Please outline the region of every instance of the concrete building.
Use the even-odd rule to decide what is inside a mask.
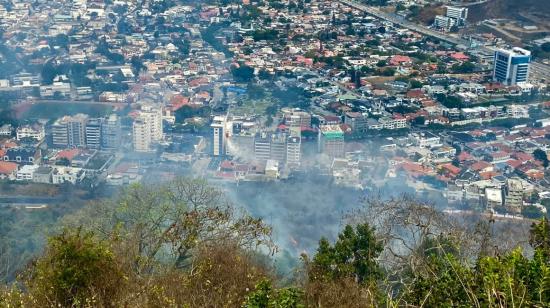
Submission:
[[[54,147],[59,147],[63,148],[70,147],[82,147],[86,146],[86,125],[88,120],[88,116],[83,114],[78,114],[73,116],[66,116],[57,120],[52,126],[52,143]]]
[[[89,119],[85,127],[85,131],[86,147],[92,149],[99,149],[101,146],[101,130],[102,120],[104,119],[98,118],[92,118],[94,119]]]
[[[446,9],[446,17],[451,18],[453,19],[458,26],[462,26],[465,25],[467,17],[468,17],[468,8],[462,7],[447,6]]]
[[[211,154],[214,156],[224,156],[226,153],[225,146],[226,148],[226,117],[215,116],[211,125],[212,133],[212,147]]]
[[[139,152],[148,152],[152,151],[152,146],[153,142],[151,134],[151,124],[147,120],[138,117],[134,120],[133,125],[133,145],[134,151]]]
[[[52,180],[53,168],[49,166],[41,166],[34,171],[34,172],[32,181],[36,183],[43,183],[48,184],[52,183]]]
[[[19,181],[32,181],[34,173],[39,167],[38,165],[24,165],[17,171],[16,176],[16,180]]]
[[[443,30],[449,31],[456,23],[456,21],[452,18],[445,16],[440,15],[436,15],[434,21],[434,27],[438,29],[445,29]]]
[[[301,133],[301,128],[306,126],[306,128],[311,126],[311,114],[307,112],[296,109],[283,108],[284,120],[285,124],[289,127],[290,134],[293,136],[300,137]]]
[[[503,205],[503,192],[501,188],[499,187],[489,187],[485,188],[485,194],[486,206],[487,210],[492,210]]]
[[[284,163],[286,161],[287,147],[287,143],[286,145],[287,139],[286,134],[272,134],[271,136],[270,155],[270,159],[276,161],[280,163]]]
[[[301,137],[289,136],[287,140],[286,162],[287,166],[291,169],[295,169],[300,167],[301,163]]]
[[[52,173],[52,184],[59,184],[68,183],[75,184],[83,179],[86,173],[80,168],[66,167],[56,166]]]
[[[54,147],[57,147],[64,148],[68,146],[68,127],[66,122],[61,119],[58,119],[51,127],[52,139],[52,143]]]
[[[506,50],[502,49],[495,51],[494,58],[493,80],[506,85],[515,85],[519,83],[527,82],[529,77],[529,68],[531,60],[531,52],[527,50],[517,47],[510,50]]]
[[[162,108],[160,107],[149,105],[143,106],[133,124],[133,141],[134,151],[139,152],[150,152],[154,151],[154,145],[158,144],[163,138],[162,112]]]
[[[345,150],[344,133],[339,125],[321,125],[319,128],[318,149],[320,153],[326,154],[329,158],[337,158],[345,156]]]
[[[520,213],[523,205],[523,198],[524,188],[522,183],[519,178],[511,178],[507,180],[505,188],[506,195],[505,198],[505,205],[508,210],[515,213]]]
[[[270,178],[275,179],[279,177],[279,162],[275,160],[267,160],[266,163],[265,171],[265,175]]]
[[[8,136],[8,137],[12,135],[13,129],[12,125],[10,124],[2,124],[4,125],[0,125],[0,136]]]
[[[288,148],[287,145],[287,135],[284,133],[260,132],[255,135],[254,140],[254,155],[255,159],[259,161],[272,160],[276,161],[280,163],[285,163],[287,159]]]
[[[256,160],[260,160],[261,161],[270,159],[271,155],[271,134],[270,134],[266,132],[260,132],[262,133],[257,133],[254,139],[254,155]]]
[[[441,138],[433,133],[426,131],[427,132],[411,133],[410,137],[413,143],[417,146],[424,148],[430,148],[437,147],[442,145],[441,140]]]
[[[368,126],[367,116],[365,116],[361,113],[359,112],[347,112],[345,115],[344,123],[350,126],[351,128],[354,132],[364,132],[367,130]]]
[[[38,141],[44,140],[45,136],[45,130],[43,125],[36,124],[34,125],[23,125],[19,126],[16,130],[16,136],[17,140],[20,140],[24,138],[32,138]]]
[[[121,132],[121,127],[120,118],[116,114],[112,114],[104,119],[101,124],[101,148],[108,150],[112,150],[118,148],[120,144]]]

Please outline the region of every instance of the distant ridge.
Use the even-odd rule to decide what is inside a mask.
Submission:
[[[474,22],[481,21],[485,19],[506,18],[511,19],[526,18],[535,23],[543,22],[545,20],[547,25],[550,18],[550,0],[487,0],[489,1],[476,5],[469,6],[469,14],[468,18],[470,22]],[[536,21],[528,17],[535,17]]]

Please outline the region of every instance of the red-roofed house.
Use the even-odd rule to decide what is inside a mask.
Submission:
[[[459,167],[457,167],[450,163],[447,163],[439,166],[440,170],[442,170],[444,174],[451,178],[454,178],[460,174],[461,170]]]
[[[390,58],[392,59],[389,60],[389,64],[393,66],[407,65],[411,65],[412,63],[412,61],[410,57],[401,55],[396,55]]]
[[[489,163],[484,161],[479,161],[471,165],[469,169],[473,171],[482,172],[487,171],[491,171],[493,170],[493,166]]]
[[[177,110],[183,106],[187,104],[189,104],[189,98],[178,94],[179,95],[174,95],[170,100],[170,105],[169,109],[172,111],[176,111]]]
[[[521,152],[514,152],[511,156],[516,159],[522,162],[526,162],[531,161],[534,159],[532,155],[527,153]]]
[[[0,179],[15,179],[18,168],[18,167],[17,163],[11,162],[0,161]]]
[[[469,60],[469,56],[466,55],[462,52],[457,52],[452,54],[451,53],[450,57],[458,61],[467,61]]]
[[[479,174],[482,179],[487,180],[491,179],[496,176],[500,175],[499,173],[492,171],[489,171],[485,172],[480,172]]]
[[[465,151],[462,151],[457,157],[460,162],[471,161],[475,160],[474,159],[474,157],[472,155]]]
[[[508,165],[514,169],[518,168],[519,167],[523,164],[522,161],[514,159],[511,159],[506,162]]]
[[[72,161],[73,158],[81,152],[81,150],[79,149],[69,149],[65,150],[59,151],[56,157],[59,159],[64,158],[70,160],[68,161]]]

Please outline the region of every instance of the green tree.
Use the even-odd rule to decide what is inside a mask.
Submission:
[[[186,268],[193,251],[201,246],[233,244],[241,248],[254,248],[265,245],[271,249],[270,228],[263,221],[236,210],[227,200],[222,191],[203,180],[183,178],[178,178],[167,183],[154,185],[132,185],[123,192],[119,198],[85,208],[75,216],[67,220],[68,226],[83,226],[108,237],[115,236],[120,239],[118,248],[138,274],[150,272],[159,266],[167,266],[178,269]]]
[[[534,223],[531,225],[529,242],[531,246],[536,250],[540,250],[546,257],[550,262],[550,220],[546,217],[542,217],[538,223]]]
[[[476,67],[474,63],[468,61],[461,64],[454,64],[451,68],[454,73],[463,73],[461,74],[468,73],[473,73]]]
[[[250,308],[297,308],[304,307],[302,296],[303,291],[295,288],[289,288],[275,289],[272,285],[271,281],[267,279],[264,279],[255,286],[255,290],[250,293],[247,297],[243,307]]]
[[[312,271],[310,274],[313,279],[325,279],[332,280],[345,277],[351,277],[362,283],[373,282],[382,277],[382,271],[378,264],[377,259],[383,248],[382,242],[376,238],[375,230],[367,224],[361,224],[354,227],[348,224],[339,235],[337,240],[333,246],[324,238],[320,240],[318,249],[312,261]]]
[[[410,82],[410,87],[413,89],[422,88],[423,84],[423,83],[415,79],[411,79]]]
[[[548,157],[545,151],[540,149],[536,149],[533,153],[534,158],[537,160],[542,162],[544,167],[548,167],[549,163]]]
[[[34,263],[29,272],[25,284],[38,302],[50,306],[76,307],[91,305],[92,299],[101,306],[110,306],[116,297],[118,291],[124,283],[123,274],[108,243],[97,239],[93,233],[83,232],[79,229],[65,229],[62,233],[49,239],[45,254]]]
[[[236,81],[241,82],[248,82],[252,80],[254,76],[254,70],[252,67],[242,64],[237,67],[233,67],[231,68],[231,72]]]

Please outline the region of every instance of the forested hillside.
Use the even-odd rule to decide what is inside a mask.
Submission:
[[[546,219],[531,223],[525,238],[512,239],[523,230],[514,225],[500,226],[493,220],[457,219],[437,211],[431,205],[404,198],[389,200],[367,200],[363,208],[349,218],[334,243],[321,238],[317,250],[312,256],[302,255],[300,264],[292,275],[280,276],[276,267],[277,248],[271,239],[272,229],[260,219],[254,218],[227,201],[223,192],[203,181],[183,178],[158,186],[131,186],[117,198],[87,205],[79,212],[63,220],[63,228],[49,239],[45,251],[20,273],[15,284],[5,285],[0,293],[0,307],[343,307],[396,306],[427,307],[542,307],[550,303],[550,223]]]
[[[534,15],[540,18],[546,16],[546,18],[550,18],[550,6],[547,0],[523,0],[519,1],[515,0],[489,0],[480,5],[471,6],[469,12],[469,19],[472,23],[486,19],[499,18],[509,18],[514,19],[521,15],[526,13]]]

